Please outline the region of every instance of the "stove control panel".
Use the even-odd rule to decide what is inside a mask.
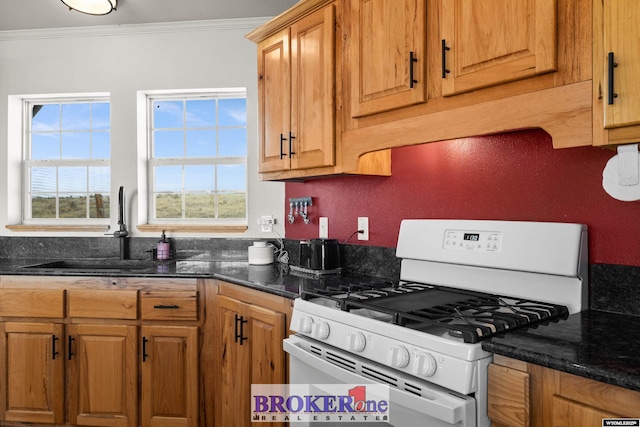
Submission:
[[[501,248],[502,232],[486,231],[458,230],[446,229],[444,235],[443,249],[472,251],[491,252],[500,252]]]

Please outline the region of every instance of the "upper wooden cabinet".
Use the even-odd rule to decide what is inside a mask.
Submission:
[[[604,13],[603,31],[604,37],[604,45],[603,54],[599,61],[603,62],[606,78],[604,118],[606,128],[612,128],[640,124],[640,81],[638,77],[640,73],[640,53],[638,49],[638,39],[640,35],[639,23],[640,11],[640,2],[632,0],[603,1]]]
[[[346,19],[349,33],[349,78],[351,89],[351,117],[359,117],[420,103],[426,101],[426,0],[348,0]]]
[[[557,0],[442,0],[441,31],[442,81],[442,93],[446,96],[513,81],[557,70]]]
[[[332,3],[300,20],[258,44],[258,54],[260,126],[260,156],[259,173],[294,169],[307,169],[316,167],[331,166],[335,164],[335,56],[334,29],[335,9]]]
[[[594,145],[615,145],[640,141],[640,99],[637,95],[640,89],[640,81],[636,78],[640,73],[640,54],[637,49],[637,43],[640,33],[637,23],[640,12],[640,4],[632,0],[618,0],[616,1],[593,1],[593,26],[594,30],[593,61],[593,133]]]
[[[289,10],[248,34],[247,38],[258,44],[258,101],[259,107],[258,124],[259,166],[260,180],[288,180],[346,173],[390,176],[390,151],[385,151],[365,156],[355,167],[346,172],[341,162],[342,115],[345,89],[342,85],[342,54],[344,41],[339,35],[344,22],[341,0],[305,0],[298,3]]]

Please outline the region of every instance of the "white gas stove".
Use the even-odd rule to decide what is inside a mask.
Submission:
[[[323,289],[306,293],[295,302],[290,329],[297,333],[286,340],[283,347],[291,354],[291,383],[313,383],[358,382],[389,384],[391,392],[390,423],[396,426],[490,426],[487,414],[487,367],[493,356],[481,349],[481,340],[517,329],[558,321],[587,307],[587,228],[580,224],[502,221],[432,220],[404,220],[401,225],[396,255],[401,259],[400,282],[364,287],[358,285],[335,291]]]

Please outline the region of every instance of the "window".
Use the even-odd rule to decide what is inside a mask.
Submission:
[[[24,101],[26,124],[26,132],[24,177],[26,190],[23,213],[24,223],[108,223],[110,214],[110,103],[108,98],[99,97],[88,99],[29,99]]]
[[[148,102],[150,125],[149,139],[150,223],[176,222],[211,223],[247,223],[247,136],[246,93],[243,89],[193,94],[150,96]]]

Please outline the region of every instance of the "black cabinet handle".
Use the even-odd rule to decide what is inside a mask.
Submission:
[[[293,151],[292,142],[293,144],[293,139],[297,139],[296,138],[290,131],[289,134],[289,158],[290,158],[297,153]]]
[[[284,134],[281,133],[280,136],[280,159],[283,159],[285,155],[284,151],[283,150],[283,146],[284,140],[285,142],[287,138],[284,137]]]
[[[55,360],[57,355],[60,354],[58,353],[60,352],[56,351],[56,342],[60,339],[54,335],[56,334],[52,335],[52,359]]]
[[[160,304],[162,305],[154,305],[153,309],[179,309],[179,306],[177,305],[164,305]]]
[[[235,315],[235,343],[240,343],[240,345],[243,345],[243,342],[249,338],[245,337],[244,336],[244,324],[247,323],[247,320],[244,320],[243,316],[238,316],[237,312]]]
[[[409,72],[410,88],[414,88],[414,85],[419,81],[415,79],[414,72],[414,65],[418,60],[415,56],[413,51],[409,51]]]
[[[74,338],[71,336],[69,336],[68,339],[68,360],[72,360],[72,356],[74,355],[73,350],[72,352]]]
[[[450,50],[450,48],[446,46],[446,42],[445,39],[442,39],[441,44],[442,65],[442,79],[446,78],[446,75],[451,71],[447,69],[446,62],[446,52]]]
[[[619,65],[614,61],[614,52],[609,52],[608,55],[608,104],[613,106],[614,102],[614,98],[618,98],[618,94],[614,90],[614,70]]]
[[[148,339],[145,337],[143,337],[142,342],[142,361],[145,362],[148,357],[147,351],[147,347]]]

